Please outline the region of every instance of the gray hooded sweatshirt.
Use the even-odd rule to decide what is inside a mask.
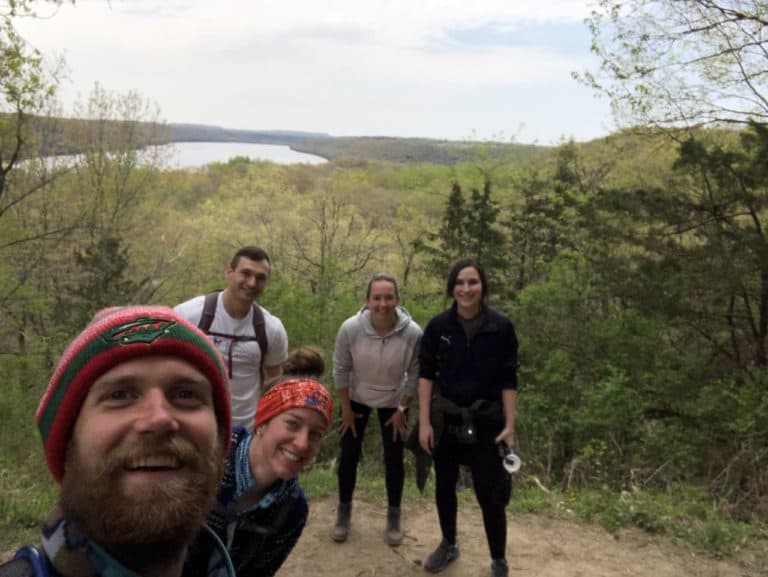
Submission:
[[[373,408],[396,408],[403,395],[415,396],[418,378],[418,361],[419,347],[422,331],[403,307],[397,307],[397,320],[393,329],[384,336],[379,335],[371,323],[369,310],[365,306],[357,314],[344,321],[339,330],[335,343],[333,372],[337,389],[350,388],[350,399]]]

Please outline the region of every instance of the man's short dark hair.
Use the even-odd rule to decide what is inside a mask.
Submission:
[[[245,246],[238,250],[233,257],[230,263],[230,268],[234,270],[237,266],[241,257],[244,257],[250,260],[257,261],[267,261],[271,266],[271,262],[267,253],[265,250],[257,246]]]

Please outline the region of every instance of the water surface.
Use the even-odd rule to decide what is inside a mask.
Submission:
[[[214,162],[225,162],[236,157],[246,157],[253,160],[264,160],[282,164],[321,164],[327,162],[324,158],[314,155],[293,151],[286,145],[259,144],[232,142],[178,142],[167,145],[171,153],[167,164],[171,168],[198,168]]]

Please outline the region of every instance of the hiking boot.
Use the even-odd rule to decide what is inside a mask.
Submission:
[[[403,534],[400,527],[400,522],[401,512],[400,507],[388,507],[387,518],[386,541],[391,546],[398,546],[402,540]]]
[[[339,503],[337,510],[337,519],[335,524],[332,529],[332,539],[337,542],[345,542],[348,536],[351,514],[351,502],[347,503]]]
[[[491,565],[490,573],[490,577],[508,577],[508,565],[506,559],[500,558],[502,559],[493,559]]]
[[[445,569],[448,564],[459,557],[460,553],[456,544],[449,544],[444,538],[435,550],[428,556],[423,565],[424,569],[429,572],[434,573],[440,572]]]

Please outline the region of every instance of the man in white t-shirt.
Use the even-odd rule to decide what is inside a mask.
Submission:
[[[263,388],[262,374],[265,381],[282,373],[282,363],[287,359],[288,345],[287,335],[281,320],[256,303],[266,287],[271,270],[271,264],[267,253],[259,247],[249,246],[238,249],[225,273],[227,286],[218,296],[212,321],[205,331],[213,341],[227,363],[229,370],[233,425],[242,425],[252,433],[257,404]],[[200,326],[205,304],[206,295],[201,295],[176,306],[175,311],[196,326]],[[258,306],[263,316],[267,351],[262,362],[262,351],[254,324],[254,308]]]

